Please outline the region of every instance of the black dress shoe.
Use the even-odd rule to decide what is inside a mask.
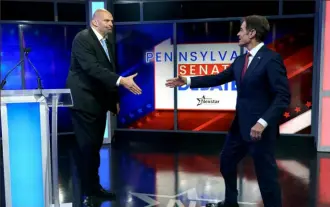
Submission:
[[[102,188],[100,188],[94,193],[92,194],[95,196],[99,198],[108,200],[112,201],[116,199],[116,194],[111,192],[107,191],[101,187]]]
[[[217,203],[210,203],[206,204],[206,207],[238,207],[240,206],[236,203],[237,204],[229,204],[224,202],[221,202]]]
[[[83,202],[83,206],[86,207],[101,207],[101,206],[103,202],[103,201],[98,198],[94,196],[87,196]]]

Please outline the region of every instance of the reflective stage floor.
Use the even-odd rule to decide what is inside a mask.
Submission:
[[[102,207],[174,207],[199,207],[216,200],[222,200],[224,196],[224,181],[219,170],[219,154],[221,150],[221,146],[216,150],[210,150],[206,147],[203,149],[169,150],[138,146],[128,149],[116,147],[116,150],[107,145],[101,152],[101,165],[100,170],[101,182],[103,186],[116,192],[118,198],[116,202],[102,203]],[[321,207],[330,206],[330,156],[326,154],[318,154],[312,148],[291,145],[293,146],[277,146],[277,163],[279,167],[280,180],[283,196],[283,207]],[[238,167],[238,185],[240,206],[263,206],[261,197],[255,174],[252,160],[248,156]],[[65,153],[60,157],[60,197],[62,202],[71,203],[74,198],[73,177]]]
[[[99,170],[102,184],[105,189],[110,189],[117,193],[117,200],[113,202],[100,203],[100,207],[200,207],[209,202],[224,199],[224,181],[219,171],[219,156],[221,145],[218,150],[199,149],[197,150],[191,149],[183,151],[161,149],[136,146],[135,148],[126,149],[118,147],[105,146],[101,152],[101,166]],[[277,163],[279,167],[280,180],[283,196],[283,207],[330,207],[330,156],[326,154],[318,154],[311,149],[303,149],[295,147],[279,147],[277,149]],[[59,161],[59,178],[61,206],[76,206],[80,196],[77,187],[77,178],[70,154],[70,145],[61,146]],[[238,185],[240,206],[263,206],[261,197],[255,174],[252,160],[248,157],[242,161],[238,168]]]

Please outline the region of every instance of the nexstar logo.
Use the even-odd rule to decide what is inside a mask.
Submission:
[[[217,104],[221,101],[217,100],[213,100],[212,98],[207,98],[203,95],[201,98],[197,98],[198,104],[197,102],[197,106],[204,104]]]
[[[186,52],[178,51],[177,61],[181,63],[182,62],[220,62],[227,61],[227,60],[231,62],[238,56],[237,52],[235,50],[229,51],[226,50],[222,51],[217,51],[211,50],[213,51],[192,51]],[[146,63],[155,62],[173,62],[173,58],[174,54],[173,52],[146,52],[145,57],[145,59]]]

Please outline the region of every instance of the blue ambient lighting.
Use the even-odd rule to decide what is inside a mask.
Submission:
[[[99,169],[100,183],[105,189],[110,190],[111,188],[111,149],[107,147],[100,149],[100,165]],[[104,202],[101,207],[111,207],[111,202]]]
[[[13,103],[7,105],[8,130],[9,158],[10,171],[11,191],[12,207],[44,207],[45,205],[43,184],[42,161],[41,129],[40,122],[40,103]]]

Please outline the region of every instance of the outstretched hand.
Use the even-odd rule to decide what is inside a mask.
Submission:
[[[165,86],[166,85],[168,87],[172,88],[185,85],[186,83],[187,85],[187,79],[186,77],[178,76],[178,77],[166,80]]]
[[[142,92],[142,91],[139,87],[134,81],[134,77],[138,76],[136,72],[135,74],[127,77],[122,77],[120,81],[120,85],[122,85],[123,86],[134,94],[136,95],[140,95]]]

